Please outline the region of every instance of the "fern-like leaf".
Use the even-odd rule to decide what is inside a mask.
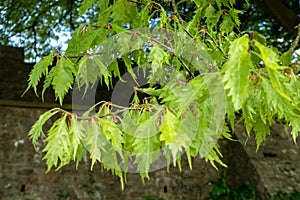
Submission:
[[[56,120],[50,129],[48,133],[48,136],[46,140],[47,144],[46,146],[43,150],[43,152],[47,152],[46,153],[42,160],[46,160],[47,167],[47,172],[49,172],[53,166],[58,168],[56,170],[60,169],[60,168],[69,163],[72,158],[72,143],[71,145],[69,130],[66,121],[67,114],[65,116]],[[58,163],[60,165],[57,167]]]
[[[43,75],[47,75],[48,73],[48,67],[52,64],[53,60],[53,53],[52,53],[47,56],[43,57],[39,62],[34,65],[32,70],[31,71],[29,75],[28,86],[24,93],[24,94],[31,88],[33,88],[35,92],[35,93],[38,97],[37,90],[37,86],[42,76]]]
[[[74,80],[73,75],[74,66],[73,65],[71,61],[65,57],[61,57],[61,58],[58,62],[57,66],[55,66],[55,69],[53,73],[53,78],[52,83],[56,98],[58,98],[61,105],[63,105],[62,104],[64,97],[70,88],[72,88],[73,80]]]
[[[235,110],[239,110],[248,97],[247,86],[248,88],[249,83],[248,79],[250,74],[250,67],[252,66],[250,53],[249,55],[248,50],[249,46],[248,44],[249,40],[247,36],[243,36],[243,37],[236,40],[232,44],[229,52],[231,57],[224,65],[224,75],[223,79],[225,84],[225,87],[228,91],[228,96],[231,96]]]
[[[48,120],[54,115],[59,112],[59,109],[55,108],[54,108],[42,114],[32,127],[29,133],[29,137],[32,141],[34,147],[37,151],[36,147],[37,141],[43,132],[43,126],[46,122]]]

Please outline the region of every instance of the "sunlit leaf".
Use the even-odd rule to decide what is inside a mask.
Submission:
[[[52,66],[53,58],[53,53],[52,53],[47,56],[43,57],[38,63],[34,65],[32,70],[31,71],[29,75],[28,86],[25,92],[24,93],[27,91],[32,87],[34,90],[36,95],[38,96],[37,91],[37,86],[42,76],[43,75],[47,75],[48,73],[48,68],[51,64]]]
[[[96,0],[84,0],[81,4],[79,11],[78,15],[79,13],[79,17],[80,16],[83,14],[90,8],[95,4]]]
[[[43,152],[47,152],[43,158],[46,162],[48,167],[47,172],[49,172],[53,166],[58,168],[57,169],[57,170],[63,166],[69,163],[72,158],[72,153],[71,155],[72,150],[72,146],[70,141],[70,137],[67,124],[66,121],[66,116],[67,118],[66,114],[65,116],[56,120],[50,129],[48,133],[48,137],[46,138],[47,144],[45,148],[44,147]]]
[[[31,129],[29,133],[29,137],[32,141],[33,144],[36,150],[36,145],[38,140],[43,132],[43,126],[46,122],[48,120],[54,115],[59,112],[59,109],[55,108],[54,108],[40,115],[39,119],[35,122]]]
[[[74,67],[71,61],[68,59],[64,57],[62,57],[58,62],[57,66],[54,67],[53,78],[52,83],[56,98],[58,98],[61,105],[62,105],[63,100],[68,91],[72,88],[73,80],[74,80],[73,75]]]
[[[249,40],[247,36],[238,39],[233,42],[230,49],[230,58],[224,66],[224,75],[223,79],[225,83],[225,88],[229,91],[227,96],[231,96],[235,110],[239,110],[248,97],[248,89],[249,81],[248,81],[250,74],[250,69],[252,65],[251,60],[251,56],[248,52],[248,48],[249,48],[248,44]]]

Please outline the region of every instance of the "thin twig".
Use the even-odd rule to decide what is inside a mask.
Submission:
[[[103,114],[96,117],[101,118],[112,115],[115,116],[127,110],[140,110],[144,109],[143,107],[139,108],[135,107],[126,107],[114,104],[113,104],[110,102],[100,101],[102,102],[99,102],[90,108],[89,112],[98,105],[101,104],[108,106],[114,107],[117,108],[121,109],[114,112]],[[96,116],[77,116],[76,114],[76,119],[81,120],[90,120]],[[67,112],[61,109],[61,111],[65,112],[65,113]]]
[[[173,9],[174,12],[176,16],[177,16],[181,23],[185,22],[184,21],[180,15],[180,13],[178,11],[175,0],[171,0],[172,5]]]
[[[293,53],[295,49],[298,45],[300,38],[300,24],[298,24],[295,28],[299,29],[298,30],[298,33],[289,50],[291,54],[292,53]]]
[[[210,36],[209,37],[213,42],[218,49],[224,56],[225,60],[226,59],[228,58],[226,54],[225,55],[225,51],[224,53],[223,51],[219,46],[213,37],[207,32],[206,31],[206,35]]]

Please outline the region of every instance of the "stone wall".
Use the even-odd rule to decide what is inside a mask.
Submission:
[[[168,174],[165,169],[150,173],[151,179],[143,185],[138,174],[128,174],[124,192],[121,190],[121,186],[118,178],[114,176],[108,171],[101,169],[100,165],[96,166],[92,172],[90,169],[90,163],[84,160],[79,166],[77,171],[73,163],[56,172],[52,171],[45,175],[46,165],[42,158],[42,154],[36,152],[28,138],[28,132],[35,121],[41,113],[45,111],[44,109],[14,107],[0,106],[0,139],[0,199],[32,199],[36,200],[41,199],[55,199],[58,193],[63,193],[66,189],[71,195],[70,199],[143,199],[142,197],[147,194],[156,197],[163,197],[166,199],[172,199],[171,197],[178,199],[202,199],[208,195],[212,187],[211,181],[216,180],[220,177],[220,172],[204,161],[199,159],[194,160],[194,169],[190,171],[186,161],[183,164],[183,169],[180,173],[177,168],[171,167],[170,171]]]
[[[266,190],[272,195],[275,195],[277,192],[282,191],[288,193],[296,192],[300,192],[300,153],[299,138],[297,144],[294,143],[291,136],[289,132],[289,128],[285,125],[277,123],[271,127],[271,136],[267,137],[267,140],[262,144],[256,153],[256,145],[255,140],[253,135],[249,139],[243,125],[239,124],[238,123],[237,128],[238,132],[236,134],[242,144],[247,144],[243,147],[248,156],[259,175],[261,183],[265,186]]]
[[[243,182],[250,182],[259,192],[275,194],[280,191],[285,192],[300,191],[300,175],[299,146],[293,143],[287,129],[283,125],[275,124],[272,128],[272,134],[257,152],[253,136],[247,139],[247,145],[243,146],[247,137],[243,125],[238,124],[235,130],[235,135],[240,142],[234,141],[220,140],[221,149],[224,156],[223,161],[227,164],[228,168],[219,167],[218,171],[199,157],[193,160],[193,171],[189,170],[185,157],[182,164],[183,171],[179,172],[177,168],[171,167],[169,174],[164,169],[150,173],[150,180],[143,185],[138,174],[128,174],[125,190],[121,191],[119,180],[109,172],[104,170],[98,165],[91,171],[88,159],[82,162],[77,171],[73,163],[56,172],[52,171],[45,175],[46,165],[42,159],[42,155],[34,150],[28,138],[28,132],[39,115],[54,105],[49,103],[55,103],[51,89],[47,94],[46,103],[42,104],[41,99],[35,96],[33,91],[29,91],[25,96],[21,97],[26,87],[28,73],[33,65],[23,63],[22,49],[10,48],[0,48],[0,146],[0,198],[9,200],[18,199],[58,199],[57,194],[63,195],[67,191],[71,196],[67,199],[142,199],[143,195],[150,195],[157,199],[161,197],[165,199],[203,199],[207,197],[212,188],[211,182],[220,178],[222,173],[226,171],[226,180],[229,185],[234,187]]]

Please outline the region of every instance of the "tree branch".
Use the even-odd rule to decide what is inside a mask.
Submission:
[[[295,28],[299,23],[299,18],[297,14],[286,6],[279,0],[254,0],[255,4],[266,13],[276,20],[277,21],[290,33],[294,35],[297,35],[297,31]]]
[[[298,33],[289,50],[292,54],[297,46],[298,46],[300,38],[300,24],[299,24],[294,28],[297,28],[298,32]]]
[[[172,5],[173,9],[174,12],[176,16],[177,16],[181,23],[185,22],[184,21],[180,15],[180,13],[178,11],[175,0],[171,0]]]

